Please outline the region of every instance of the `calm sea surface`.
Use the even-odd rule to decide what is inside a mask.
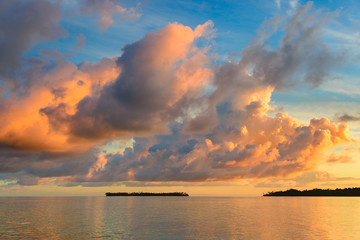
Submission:
[[[204,197],[58,197],[51,198],[37,197],[29,198],[0,198],[0,239],[137,239],[273,239],[360,239],[360,198],[330,197],[286,197],[226,198]]]

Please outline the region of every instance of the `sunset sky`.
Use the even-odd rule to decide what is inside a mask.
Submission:
[[[360,20],[359,16],[360,2],[356,0],[302,1],[292,0],[234,1],[178,1],[146,0],[142,1],[102,0],[1,0],[0,8],[0,196],[104,195],[106,191],[149,191],[153,192],[184,191],[194,196],[258,196],[272,190],[349,187],[360,186]]]

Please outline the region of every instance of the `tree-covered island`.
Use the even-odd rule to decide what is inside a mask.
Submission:
[[[309,190],[305,190],[301,191],[296,189],[291,189],[284,191],[268,192],[270,193],[263,194],[263,196],[360,196],[360,188],[349,188],[339,189],[341,188],[333,189],[320,189],[314,188],[316,189]]]
[[[134,192],[130,193],[124,192],[120,192],[114,193],[108,192],[104,195],[109,196],[189,196],[187,193],[183,192],[178,192],[160,193],[142,192]]]

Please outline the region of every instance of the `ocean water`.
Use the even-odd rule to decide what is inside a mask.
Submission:
[[[138,240],[147,239],[281,239],[360,239],[360,197],[261,197],[247,198],[217,197],[52,197],[25,197],[23,198],[0,198],[0,239],[134,239]]]

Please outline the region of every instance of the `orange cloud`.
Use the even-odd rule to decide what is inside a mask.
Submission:
[[[38,72],[34,71],[30,76],[29,81],[36,79],[28,88],[24,95],[13,95],[9,98],[5,100],[4,106],[1,110],[0,120],[2,127],[0,130],[0,144],[12,148],[31,150],[54,151],[83,151],[94,145],[94,143],[79,143],[69,142],[69,139],[67,126],[61,123],[61,116],[67,116],[76,112],[77,105],[85,96],[97,94],[105,84],[112,82],[118,75],[120,70],[116,65],[114,60],[104,59],[96,64],[91,64],[85,63],[79,68],[73,64],[68,62],[59,63],[56,68],[52,69],[47,72]],[[55,106],[61,106],[60,116],[52,122],[47,120],[48,118],[44,112],[49,111]]]
[[[83,152],[105,140],[127,135],[131,135],[135,132],[166,131],[167,121],[179,116],[183,104],[191,104],[183,102],[197,97],[208,82],[212,74],[211,70],[205,66],[209,60],[206,54],[206,50],[197,48],[194,42],[212,26],[212,22],[206,22],[201,32],[176,23],[170,24],[158,31],[150,33],[143,39],[125,47],[123,55],[117,59],[103,59],[97,63],[84,62],[79,66],[55,57],[55,66],[43,71],[47,63],[44,59],[39,66],[35,66],[27,72],[28,84],[23,95],[10,91],[10,97],[4,100],[0,118],[2,126],[0,130],[0,144],[9,148],[43,151],[54,151]],[[138,109],[141,103],[148,103],[147,108],[142,107]],[[121,93],[113,93],[113,89],[118,89]],[[83,131],[89,131],[84,136]],[[123,96],[129,98],[122,100]]]
[[[249,104],[242,108],[221,110],[218,107],[218,118],[222,119],[213,129],[205,134],[185,134],[175,131],[171,134],[156,137],[136,138],[134,148],[126,150],[126,153],[110,155],[104,168],[87,181],[149,181],[223,181],[247,178],[259,179],[264,178],[288,178],[315,169],[320,162],[323,156],[328,151],[351,141],[345,124],[337,125],[327,119],[311,119],[309,126],[300,123],[286,114],[278,114],[274,117],[267,115],[270,98],[265,94],[254,94],[255,98],[248,98],[257,102],[246,100]],[[131,179],[127,175],[131,171]],[[225,103],[224,108],[230,108]],[[248,129],[245,131],[238,131],[241,129]]]
[[[334,154],[330,154],[326,162],[329,164],[346,163],[352,163],[356,162],[352,159],[352,157],[345,155]]]
[[[193,29],[177,23],[170,24],[159,30],[147,34],[141,39],[125,46],[122,55],[113,59],[104,58],[98,63],[84,62],[78,66],[67,61],[58,56],[50,61],[40,57],[31,68],[23,73],[27,80],[23,87],[9,92],[9,97],[2,100],[0,111],[0,145],[5,151],[0,154],[0,171],[14,173],[22,184],[34,184],[54,178],[58,182],[114,182],[141,181],[145,182],[180,181],[229,181],[246,178],[251,179],[287,178],[315,168],[324,154],[338,146],[350,141],[347,125],[343,123],[338,125],[325,118],[311,120],[308,125],[301,123],[286,113],[268,114],[272,109],[270,105],[273,92],[295,85],[294,76],[304,76],[301,82],[315,86],[323,81],[327,68],[333,66],[332,59],[325,47],[319,48],[320,31],[313,21],[301,21],[301,19],[313,19],[308,12],[311,3],[299,9],[298,14],[285,27],[286,32],[278,47],[270,49],[266,46],[264,36],[245,49],[239,61],[216,65],[208,52],[210,46],[200,48],[196,42],[210,38],[213,34],[213,23],[209,21]],[[101,152],[101,144],[120,137],[134,138],[134,145],[117,154]],[[112,21],[105,18],[106,26]]]

